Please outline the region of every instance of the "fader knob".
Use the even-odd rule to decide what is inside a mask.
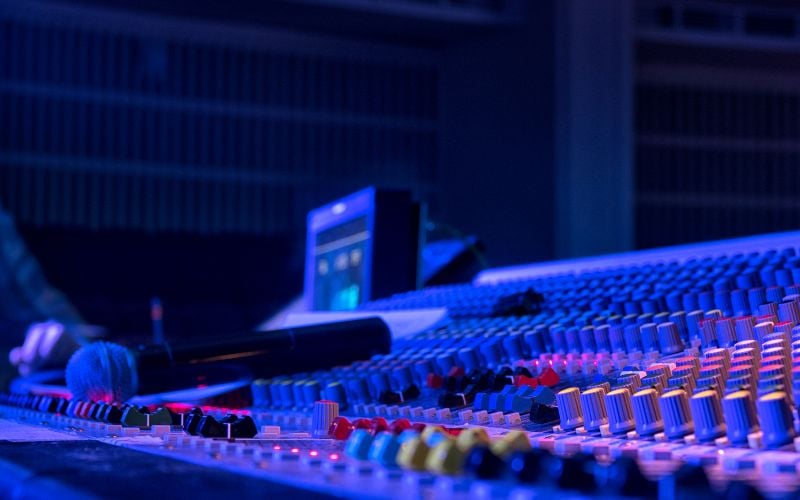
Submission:
[[[576,387],[571,387],[561,391],[556,394],[556,400],[559,413],[560,423],[563,430],[572,430],[582,425],[584,421],[581,411],[580,402],[580,390]]]
[[[792,413],[789,404],[788,398],[786,393],[781,391],[776,391],[760,397],[757,402],[758,416],[761,423],[761,429],[763,433],[763,440],[766,447],[771,448],[779,447],[790,443],[793,439],[795,435],[793,424]]]
[[[722,415],[719,392],[715,390],[703,390],[692,396],[690,400],[690,408],[694,422],[695,428],[695,435],[701,441],[710,441],[722,436],[725,434],[726,428]]]
[[[653,389],[643,389],[634,394],[631,399],[634,419],[637,433],[642,436],[648,436],[656,433],[662,431],[664,427],[662,418],[658,405],[658,392]]]

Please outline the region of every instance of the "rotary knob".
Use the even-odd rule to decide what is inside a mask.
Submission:
[[[604,399],[607,391],[601,387],[596,387],[585,390],[580,396],[580,401],[584,419],[584,426],[587,431],[598,431],[601,426],[608,423],[606,408]]]
[[[724,435],[726,430],[725,424],[722,418],[722,414],[719,391],[714,390],[703,390],[692,396],[690,400],[690,409],[694,421],[696,437],[701,441],[711,441]]]
[[[642,436],[649,436],[654,434],[663,430],[664,426],[660,411],[658,405],[658,392],[653,389],[643,389],[634,394],[632,398],[632,406],[636,429],[637,433]]]
[[[559,418],[562,429],[567,430],[572,430],[582,425],[584,421],[581,411],[580,400],[580,390],[576,387],[571,387],[561,391],[556,394],[556,401],[559,412]]]
[[[659,399],[659,404],[665,428],[665,435],[673,440],[685,436],[693,431],[694,427],[691,417],[687,391],[680,389],[676,389],[665,393]]]
[[[662,354],[667,355],[679,353],[684,350],[684,344],[681,338],[678,326],[672,322],[658,324],[657,330],[659,347]]]
[[[634,429],[635,425],[633,414],[630,392],[624,388],[611,391],[605,397],[606,408],[608,412],[609,429],[612,433],[617,434],[625,433]]]
[[[760,397],[757,403],[757,409],[763,435],[764,444],[769,448],[776,448],[791,443],[795,435],[795,431],[793,426],[792,415],[787,394],[782,391],[776,391]]]
[[[727,427],[727,435],[729,440],[735,444],[740,444],[747,443],[747,436],[752,433],[758,430],[758,423],[752,398],[751,393],[743,390],[739,390],[731,393],[724,397],[722,402],[723,412]]]

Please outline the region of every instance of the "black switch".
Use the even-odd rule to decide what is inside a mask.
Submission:
[[[251,416],[241,416],[236,421],[231,424],[231,437],[238,438],[252,438],[256,436],[258,431],[255,423]]]
[[[113,405],[109,405],[105,410],[101,417],[102,421],[109,424],[120,424],[122,417],[122,410],[117,406]]]
[[[194,413],[190,411],[184,418],[184,423],[183,427],[184,431],[191,435],[197,435],[197,429],[201,419],[203,418],[202,412]]]
[[[534,402],[530,411],[530,420],[535,423],[542,424],[553,422],[559,419],[558,407]]]
[[[236,415],[232,414],[227,414],[218,421],[223,424],[232,423],[236,422],[236,421],[238,417]]]
[[[411,384],[402,391],[404,401],[407,401],[415,399],[419,397],[421,393],[417,385],[415,384]]]
[[[209,438],[218,438],[227,436],[227,427],[219,422],[213,417],[209,415],[205,415],[201,417],[196,430],[197,434]]]

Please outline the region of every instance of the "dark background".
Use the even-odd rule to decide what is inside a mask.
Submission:
[[[428,203],[431,220],[482,239],[488,262],[493,266],[789,229],[800,226],[800,25],[796,1],[516,0],[78,1],[0,1],[0,204],[11,213],[51,282],[66,292],[87,320],[123,333],[147,331],[150,296],[162,297],[167,331],[189,334],[228,331],[253,326],[301,291],[304,216],[309,209],[370,184],[409,189]]]

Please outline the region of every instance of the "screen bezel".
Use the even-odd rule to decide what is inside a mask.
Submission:
[[[314,311],[314,298],[316,271],[315,247],[317,235],[322,232],[362,216],[366,216],[366,224],[369,235],[362,263],[362,292],[359,297],[359,305],[371,298],[372,272],[372,267],[374,248],[374,229],[376,206],[376,187],[369,187],[313,210],[308,213],[307,220],[306,250],[304,288],[304,303],[307,311]]]

